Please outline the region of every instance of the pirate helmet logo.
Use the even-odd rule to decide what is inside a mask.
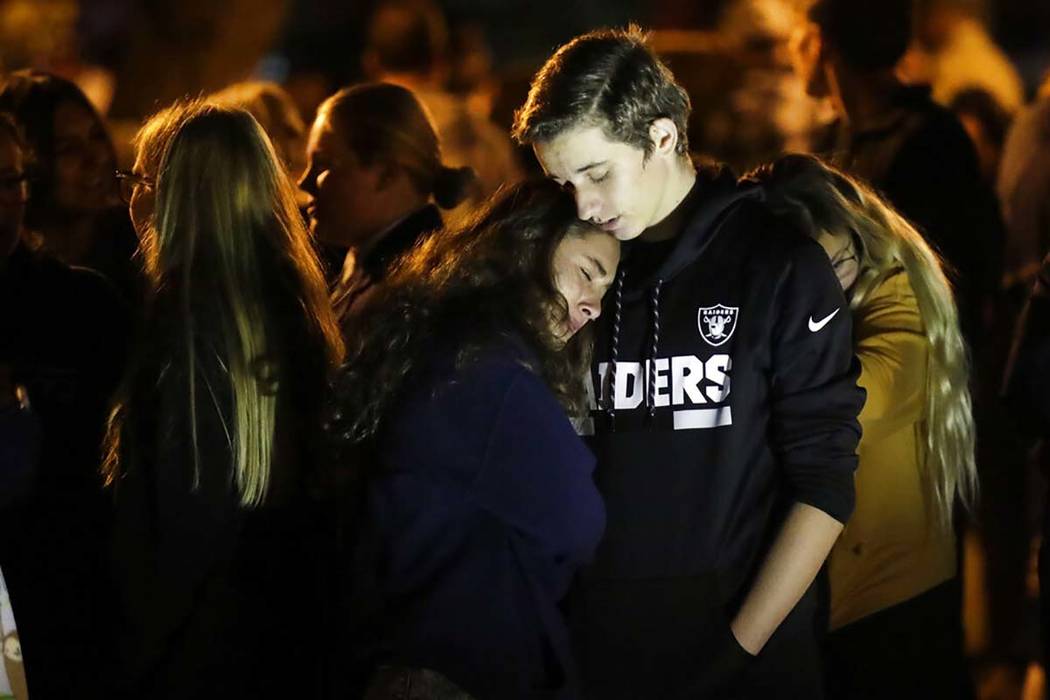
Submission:
[[[707,343],[716,347],[725,343],[734,333],[737,323],[739,307],[730,307],[720,304],[710,307],[700,307],[698,311],[698,326],[700,334]]]

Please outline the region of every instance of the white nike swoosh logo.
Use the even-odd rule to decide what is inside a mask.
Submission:
[[[837,314],[841,309],[837,309],[819,321],[815,322],[811,315],[808,320],[808,327],[811,332],[817,332],[824,328]]]

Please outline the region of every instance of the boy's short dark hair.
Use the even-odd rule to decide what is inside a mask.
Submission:
[[[823,41],[837,52],[850,67],[865,72],[892,69],[904,54],[911,39],[913,13],[912,0],[818,0],[809,10],[809,18],[820,28]]]
[[[549,140],[569,129],[581,126],[599,126],[607,137],[643,149],[648,155],[652,148],[649,132],[650,123],[659,118],[671,118],[678,130],[677,152],[683,154],[688,152],[687,123],[690,111],[690,100],[684,89],[676,83],[672,74],[646,43],[646,37],[638,27],[632,26],[624,30],[604,29],[581,35],[561,47],[548,60],[534,78],[525,104],[516,112],[512,133],[514,139],[523,144]]]

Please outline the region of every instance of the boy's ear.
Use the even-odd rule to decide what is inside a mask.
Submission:
[[[649,136],[652,146],[653,153],[668,154],[675,154],[679,140],[679,133],[676,125],[673,120],[665,117],[661,117],[652,121],[649,128]]]

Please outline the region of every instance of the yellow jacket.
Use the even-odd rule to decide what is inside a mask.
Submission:
[[[953,577],[957,571],[954,533],[939,525],[925,498],[920,473],[927,455],[920,430],[925,411],[928,345],[914,292],[904,271],[885,279],[854,317],[855,348],[863,370],[858,383],[867,390],[867,400],[859,419],[864,433],[858,447],[859,465],[856,474],[856,509],[829,557],[831,596],[830,628],[834,630],[866,616],[909,599]]]

